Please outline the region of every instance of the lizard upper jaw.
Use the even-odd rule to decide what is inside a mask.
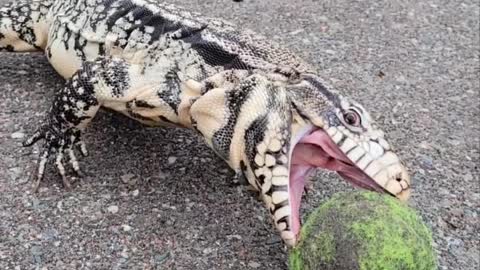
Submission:
[[[350,182],[355,186],[383,193],[388,192],[362,170],[355,165],[339,148],[332,140],[328,134],[322,129],[313,129],[306,133],[294,146],[292,153],[289,182],[289,196],[291,208],[291,230],[298,239],[301,226],[300,217],[300,208],[302,196],[308,175],[317,167],[332,171],[336,171],[340,176]]]

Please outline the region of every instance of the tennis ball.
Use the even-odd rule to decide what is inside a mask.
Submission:
[[[290,270],[395,270],[428,270],[437,269],[436,255],[433,248],[431,232],[416,212],[405,204],[389,195],[365,191],[354,192],[337,194],[312,212],[301,230],[300,241],[297,246],[290,251],[289,260],[289,266]]]

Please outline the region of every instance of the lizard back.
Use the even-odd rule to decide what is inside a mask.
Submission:
[[[194,73],[189,74],[189,78],[198,79],[204,78],[225,69],[257,69],[270,71],[284,67],[292,68],[299,72],[312,71],[311,67],[290,51],[247,29],[240,30],[233,24],[222,20],[205,17],[197,13],[188,12],[179,7],[147,0],[72,0],[68,1],[55,1],[47,17],[51,25],[46,52],[53,66],[65,77],[69,77],[84,61],[91,60],[103,55],[120,57],[143,63],[148,66],[165,65],[165,61],[159,63],[159,58],[168,53],[169,69],[176,63],[183,62],[187,59],[193,59],[197,67]],[[66,66],[66,62],[73,63]]]

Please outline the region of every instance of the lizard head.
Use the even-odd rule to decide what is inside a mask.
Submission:
[[[208,84],[222,86],[210,90],[194,102],[190,111],[197,130],[201,132],[212,149],[253,186],[258,191],[273,217],[275,225],[285,243],[289,246],[294,246],[298,241],[301,226],[300,217],[300,205],[307,179],[314,169],[318,168],[337,172],[344,179],[358,187],[389,194],[403,200],[408,198],[410,191],[410,180],[406,169],[368,113],[361,105],[332,91],[315,75],[303,75],[293,83],[285,83],[256,74],[243,79],[230,88],[221,80],[213,80]],[[233,74],[218,75],[219,78],[229,78]]]
[[[13,2],[5,6],[0,8],[0,51],[25,52],[37,51],[41,48],[45,47],[47,38],[46,27],[41,19],[45,15],[42,12],[46,13],[48,9],[45,10],[44,4],[37,1],[30,3],[21,1],[17,2]]]
[[[386,139],[384,133],[375,123],[367,111],[358,103],[331,91],[316,75],[304,75],[300,81],[287,89],[292,108],[291,129],[289,151],[289,179],[285,188],[275,188],[288,192],[281,199],[278,193],[263,194],[264,199],[270,209],[275,221],[276,226],[286,244],[292,246],[297,243],[301,226],[300,211],[301,202],[308,176],[317,168],[336,172],[345,180],[357,187],[392,195],[401,200],[406,200],[410,193],[410,178],[405,167]],[[288,197],[288,202],[282,199]]]

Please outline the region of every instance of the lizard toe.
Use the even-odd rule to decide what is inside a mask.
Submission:
[[[39,141],[40,140],[45,138],[47,131],[47,127],[46,125],[42,125],[41,127],[36,130],[33,134],[24,141],[22,142],[22,146],[25,147],[29,147],[33,145]]]
[[[83,174],[81,171],[79,163],[75,153],[74,146],[78,147],[81,154],[85,156],[88,154],[85,145],[81,139],[80,140],[81,133],[78,129],[72,128],[60,131],[59,129],[51,126],[42,126],[30,137],[22,144],[25,146],[30,146],[42,139],[46,140],[42,146],[42,150],[38,158],[37,163],[36,171],[33,175],[33,193],[39,192],[38,191],[40,184],[44,177],[48,162],[50,158],[54,160],[55,166],[62,180],[63,185],[66,190],[71,190],[72,186],[67,173],[65,165],[65,156],[68,156],[68,163],[72,168],[75,176],[80,178]]]

